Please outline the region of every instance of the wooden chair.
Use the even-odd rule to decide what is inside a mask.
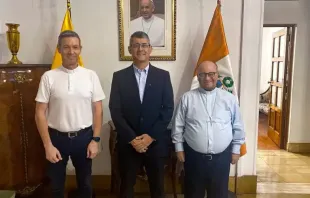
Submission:
[[[110,189],[111,193],[113,193],[117,195],[119,195],[120,189],[120,177],[118,163],[118,159],[116,146],[117,138],[117,133],[114,125],[112,121],[109,121],[110,128],[110,132],[109,147],[111,158],[111,180]],[[167,174],[168,173],[172,183],[172,187],[174,198],[177,198],[176,187],[176,170],[177,160],[173,147],[172,143],[171,142],[170,153],[165,166],[165,174]],[[141,167],[139,171],[138,170],[137,178],[142,180],[146,182],[148,182],[148,180],[146,172],[144,168],[145,167]]]

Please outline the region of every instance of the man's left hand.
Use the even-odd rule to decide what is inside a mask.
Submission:
[[[87,150],[87,158],[93,159],[97,156],[98,152],[98,145],[99,147],[98,143],[92,140],[89,144]]]
[[[231,164],[236,164],[238,161],[240,157],[240,154],[234,154],[233,152],[232,157]]]
[[[144,134],[135,138],[138,139],[142,140],[143,145],[146,147],[147,147],[154,141],[148,134]]]

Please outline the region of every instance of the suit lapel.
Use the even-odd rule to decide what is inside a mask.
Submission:
[[[154,69],[152,65],[150,64],[149,63],[149,67],[146,83],[144,93],[143,99],[143,103],[141,104],[144,104],[148,99],[148,97],[152,89],[152,86],[154,86],[154,79],[155,81],[154,74]]]
[[[129,81],[129,90],[132,90],[133,92],[134,97],[135,95],[135,101],[139,104],[141,104],[139,93],[139,90],[138,85],[134,71],[133,65],[132,64],[130,68],[129,66],[127,73],[128,71]]]

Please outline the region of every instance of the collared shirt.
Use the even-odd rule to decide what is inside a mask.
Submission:
[[[145,69],[142,70],[138,68],[134,65],[133,64],[135,76],[137,81],[139,92],[140,99],[141,103],[143,102],[143,98],[145,89],[146,82],[149,68],[149,64]]]
[[[69,132],[76,131],[91,126],[93,122],[92,106],[92,102],[96,102],[104,99],[105,95],[103,91],[97,74],[93,71],[79,66],[75,69],[69,70],[62,66],[56,69],[47,71],[42,75],[36,99],[37,102],[48,103],[47,118],[48,126],[62,132]]]
[[[232,153],[239,154],[241,145],[244,143],[245,135],[241,116],[238,103],[234,95],[224,90],[216,88],[212,91],[206,91],[200,87],[184,94],[178,104],[172,122],[172,138],[176,151],[184,151],[183,146],[184,141],[193,149],[198,152],[206,154],[215,154],[223,152],[232,142]]]

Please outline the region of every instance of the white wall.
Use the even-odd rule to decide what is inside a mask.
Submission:
[[[113,72],[128,66],[130,62],[118,62],[118,17],[116,0],[94,0],[90,1],[76,0],[72,2],[72,16],[75,29],[81,36],[83,48],[82,55],[86,67],[95,70],[98,74],[107,96],[109,96]],[[13,22],[21,24],[19,29],[21,33],[21,45],[18,57],[25,63],[51,63],[56,45],[56,41],[66,8],[65,2],[61,0],[47,0],[43,1],[33,0],[32,4],[26,1],[8,0],[0,0],[0,21]],[[173,62],[153,62],[153,64],[170,72],[176,100],[186,91],[190,88],[193,70],[199,55],[216,5],[216,1],[192,0],[177,0],[177,60]],[[241,175],[255,175],[255,157],[257,125],[257,109],[259,82],[259,77],[250,77],[253,71],[259,72],[259,60],[260,48],[251,49],[252,42],[259,47],[259,35],[262,8],[260,8],[262,0],[246,1],[245,5],[248,10],[246,14],[244,36],[248,38],[242,44],[248,47],[243,56],[244,74],[241,78],[245,85],[241,90],[241,104],[242,112],[246,118],[245,123],[248,145],[248,154],[242,159],[239,168]],[[237,87],[239,83],[239,68],[241,32],[241,0],[223,1],[222,11],[233,70]],[[108,151],[108,127],[104,127],[103,151],[94,163],[94,174],[110,174],[110,159]],[[11,57],[5,44],[0,42],[0,62],[4,63]],[[104,122],[108,121],[110,117],[108,106],[109,97],[104,102]],[[254,93],[253,98],[247,96],[248,93]],[[253,87],[252,80],[257,78]],[[252,106],[248,109],[245,105]],[[252,36],[254,30],[256,35]],[[255,59],[255,63],[250,62]],[[18,2],[19,7],[15,6]],[[233,169],[230,174],[233,175]]]
[[[289,135],[288,141],[291,143],[305,143],[310,142],[310,136],[309,129],[310,125],[309,120],[309,113],[310,107],[309,103],[310,95],[309,91],[307,90],[310,76],[309,68],[310,60],[310,44],[309,40],[310,30],[310,18],[309,14],[310,6],[310,1],[306,0],[298,0],[300,1],[282,2],[265,2],[264,24],[297,24],[297,32],[295,50],[295,57],[293,70],[293,76],[291,108]]]
[[[264,27],[263,30],[262,50],[261,70],[260,83],[260,93],[262,93],[266,91],[269,87],[270,86],[268,82],[270,81],[271,73],[272,58],[273,42],[273,36],[272,38],[273,33],[283,28],[279,27]]]

